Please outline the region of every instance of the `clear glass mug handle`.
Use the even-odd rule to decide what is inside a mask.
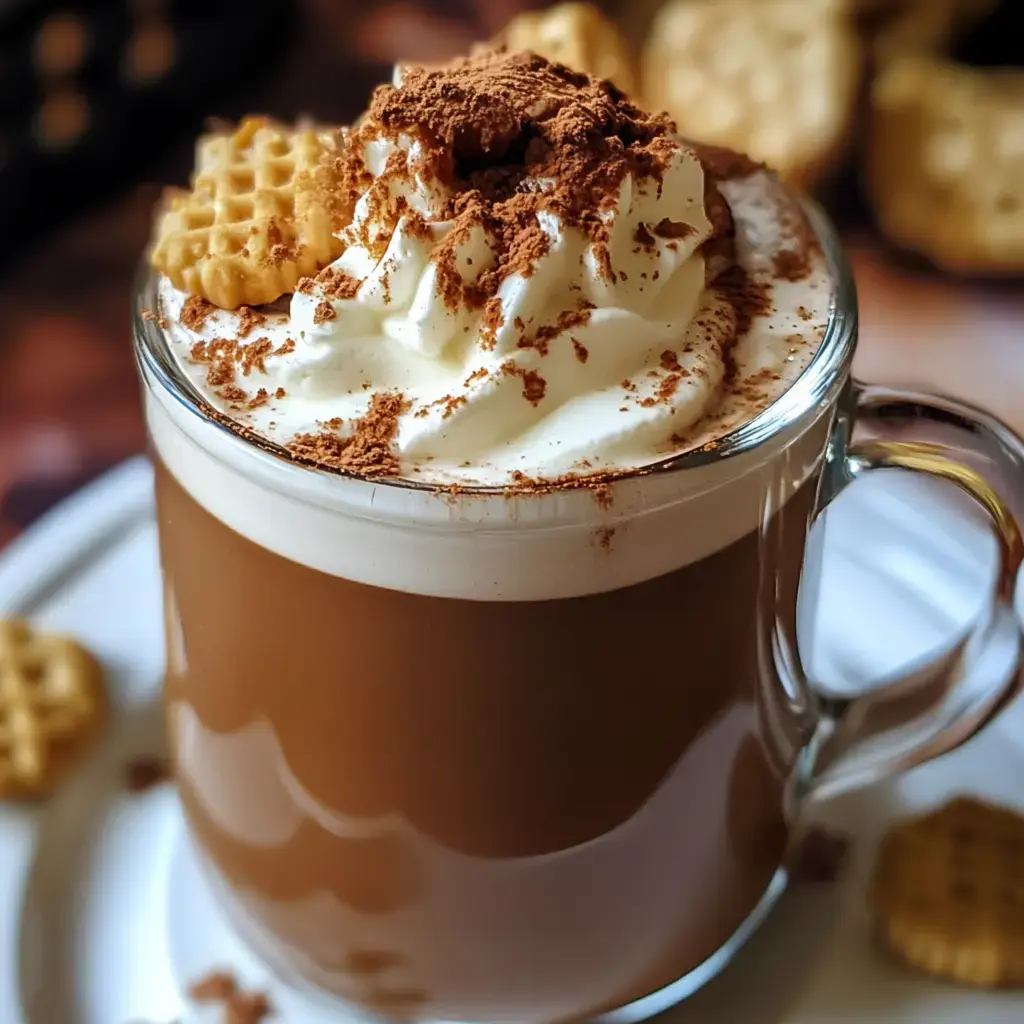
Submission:
[[[1024,539],[1010,508],[982,476],[955,457],[966,449],[990,458],[1008,477],[1024,480],[1024,444],[1006,426],[976,410],[944,398],[871,386],[854,385],[856,424],[892,428],[902,421],[916,425],[929,421],[941,430],[955,429],[959,436],[957,448],[936,443],[884,440],[847,443],[844,451],[833,451],[824,483],[829,501],[849,483],[874,469],[901,469],[952,482],[976,501],[988,516],[997,542],[997,573],[991,597],[963,637],[938,660],[873,691],[850,698],[817,695],[814,728],[793,777],[798,790],[790,794],[799,803],[808,796],[829,796],[895,774],[954,749],[981,730],[1024,686],[1021,669],[1022,629],[1013,605],[1016,581],[1024,558]],[[986,679],[985,659],[997,646],[1008,669]]]

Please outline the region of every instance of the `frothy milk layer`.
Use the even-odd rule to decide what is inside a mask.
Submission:
[[[215,518],[256,544],[302,565],[356,582],[418,594],[475,600],[547,600],[597,593],[629,586],[691,564],[760,529],[818,469],[831,425],[831,407],[820,405],[754,452],[679,472],[623,478],[596,492],[585,489],[521,494],[449,494],[313,471],[266,454],[220,426],[201,418],[152,381],[146,396],[148,426],[156,454],[192,497]]]

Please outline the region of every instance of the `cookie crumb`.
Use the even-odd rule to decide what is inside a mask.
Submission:
[[[228,999],[225,1008],[225,1024],[259,1024],[274,1012],[269,999],[265,993],[257,992],[253,993],[237,993]]]
[[[132,759],[124,766],[124,786],[130,793],[142,793],[172,778],[168,762],[164,758],[154,755],[142,755]]]
[[[211,303],[202,297],[191,293],[185,301],[179,315],[179,322],[189,329],[197,332],[202,329],[208,317],[216,312],[216,307]]]
[[[218,1002],[224,1002],[238,993],[239,989],[234,975],[227,971],[218,969],[210,972],[189,987],[188,992],[188,997],[199,1003]]]

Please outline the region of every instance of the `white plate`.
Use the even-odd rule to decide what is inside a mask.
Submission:
[[[162,670],[158,575],[149,465],[139,458],[115,470],[44,518],[0,557],[0,614],[27,613],[42,626],[74,633],[99,655],[110,671],[114,715],[105,743],[45,807],[0,809],[0,1024],[126,1024],[130,1021],[213,1020],[188,1006],[183,994],[189,983],[219,965],[233,970],[244,984],[268,989],[283,1022],[320,1024],[330,1019],[275,984],[227,930],[196,871],[172,788],[162,787],[137,796],[124,792],[121,772],[131,756],[162,750],[159,689]],[[695,996],[663,1017],[670,1024],[849,1024],[883,1020],[897,1024],[1017,1024],[1024,1019],[1024,994],[975,992],[929,981],[884,960],[871,943],[863,893],[877,838],[893,818],[926,809],[955,792],[969,791],[1024,808],[1024,707],[1019,702],[982,736],[959,752],[902,778],[818,807],[816,816],[857,837],[841,884],[794,889],[730,967]],[[980,605],[993,574],[993,543],[984,525],[945,488],[893,474],[866,479],[840,497],[814,539],[825,550],[819,614],[805,644],[813,674],[833,689],[857,687],[943,645]]]

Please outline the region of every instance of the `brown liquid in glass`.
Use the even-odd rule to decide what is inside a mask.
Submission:
[[[203,796],[232,772],[232,821],[258,821],[268,804],[266,751],[236,749],[230,770],[176,744],[181,792],[190,825],[238,926],[273,966],[396,1019],[549,1020],[585,1017],[651,993],[686,974],[718,949],[750,914],[779,866],[787,836],[780,792],[801,737],[768,742],[767,711],[786,700],[770,660],[769,632],[777,616],[790,627],[814,492],[812,479],[758,532],[695,564],[628,588],[584,597],[538,602],[479,602],[405,594],[328,576],[262,549],[210,516],[158,462],[157,490],[164,581],[188,668],[172,657],[166,692],[169,708],[189,708],[208,736],[229,738],[252,723],[265,722],[306,797],[347,825],[327,829],[310,814],[279,841],[255,843],[214,819]]]

